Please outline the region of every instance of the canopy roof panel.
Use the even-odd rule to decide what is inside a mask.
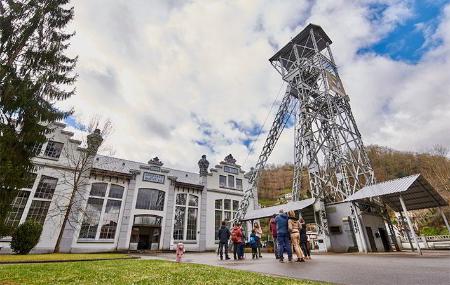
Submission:
[[[315,198],[311,198],[307,199],[293,202],[289,202],[285,204],[268,207],[258,209],[254,210],[248,211],[243,220],[253,220],[270,217],[275,214],[278,214],[281,209],[285,212],[287,212],[293,210],[300,210],[305,208],[314,204],[315,200]]]
[[[371,198],[378,197],[395,211],[401,211],[402,208],[399,199],[400,195],[401,195],[408,210],[414,210],[438,207],[443,206],[447,206],[448,202],[435,190],[423,176],[419,174],[413,175],[380,183],[374,184],[363,188],[347,198],[345,201],[359,201]]]

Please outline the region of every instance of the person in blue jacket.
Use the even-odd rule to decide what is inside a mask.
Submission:
[[[277,230],[278,252],[279,261],[284,263],[284,258],[283,256],[284,252],[287,252],[289,261],[292,261],[292,253],[291,246],[289,238],[288,223],[288,217],[286,213],[285,214],[283,210],[280,210],[279,214],[275,219]]]

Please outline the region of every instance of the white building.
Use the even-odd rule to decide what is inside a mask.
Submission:
[[[243,196],[243,190],[249,187],[245,173],[230,154],[220,163],[209,169],[209,163],[204,155],[198,162],[200,173],[195,173],[168,168],[156,157],[146,163],[138,162],[98,155],[92,156],[86,155],[87,149],[80,147],[81,142],[72,139],[73,133],[64,130],[65,125],[57,122],[53,133],[48,136],[48,141],[41,148],[40,155],[33,160],[36,167],[34,183],[21,191],[13,203],[13,208],[7,220],[8,223],[17,224],[33,219],[43,224],[43,232],[34,252],[50,252],[54,250],[59,235],[62,234],[60,248],[61,252],[92,252],[137,249],[164,250],[173,248],[174,243],[183,242],[188,250],[199,251],[217,248],[216,234],[222,220],[231,220],[236,211]],[[68,205],[73,205],[68,222],[61,233],[65,211]],[[1,252],[9,252],[9,237],[0,240]],[[76,166],[81,160],[87,165],[85,170]],[[97,137],[88,138],[88,145],[95,144]],[[73,183],[74,174],[78,171],[79,175],[78,183]]]

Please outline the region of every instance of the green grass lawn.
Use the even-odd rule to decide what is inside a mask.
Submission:
[[[157,260],[111,260],[107,261],[79,262],[33,264],[0,265],[0,284],[123,284],[181,284],[185,285],[190,284],[260,284],[322,284],[314,281],[305,281],[269,276],[255,273],[197,264],[179,263]]]
[[[16,254],[10,255],[0,255],[0,262],[24,262],[49,261],[72,260],[86,260],[105,259],[128,258],[130,257],[126,254],[114,253],[110,253],[88,254],[64,254],[39,254],[17,255]]]

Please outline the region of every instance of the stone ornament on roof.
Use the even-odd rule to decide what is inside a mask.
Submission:
[[[233,159],[235,158],[231,155],[233,154],[229,154],[229,155],[225,157],[224,161],[227,163],[232,164],[236,164],[236,159]]]
[[[206,176],[207,176],[208,172],[209,163],[207,159],[206,160],[206,155],[202,155],[202,158],[198,161],[199,171],[201,177]]]
[[[156,165],[158,166],[162,166],[163,164],[162,160],[161,162],[160,159],[158,157],[154,157],[154,158],[148,161],[148,164]]]

